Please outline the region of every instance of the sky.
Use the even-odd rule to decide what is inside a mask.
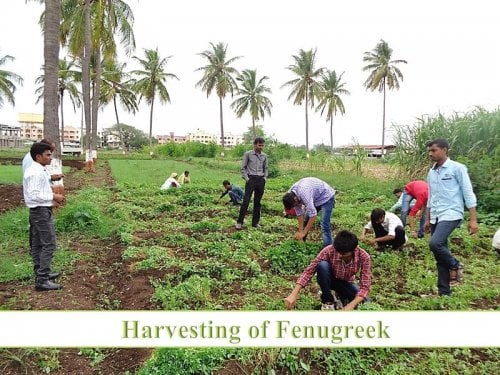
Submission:
[[[239,70],[256,68],[258,76],[268,75],[266,83],[271,89],[272,114],[260,122],[267,134],[274,135],[279,141],[297,145],[305,144],[305,119],[304,106],[296,106],[288,99],[290,88],[281,88],[283,84],[296,77],[286,68],[293,63],[292,57],[300,50],[316,49],[317,68],[322,67],[344,74],[343,79],[350,95],[342,98],[347,112],[334,118],[334,146],[349,144],[354,140],[362,144],[380,144],[382,129],[382,93],[366,91],[363,85],[368,76],[363,70],[363,53],[372,50],[382,38],[393,50],[392,59],[405,59],[408,63],[398,65],[404,77],[399,90],[388,91],[386,107],[386,143],[391,143],[392,125],[414,125],[421,116],[467,112],[478,106],[491,110],[498,108],[500,103],[500,24],[495,1],[483,0],[470,1],[434,0],[411,2],[393,0],[365,1],[311,0],[307,1],[233,0],[201,1],[128,0],[135,17],[134,28],[136,43],[134,55],[143,58],[145,49],[158,49],[161,57],[171,56],[165,69],[180,79],[166,82],[172,102],[165,105],[155,104],[152,133],[184,135],[198,129],[220,134],[218,97],[214,93],[209,97],[194,85],[202,78],[202,72],[195,70],[206,63],[198,53],[210,49],[210,42],[227,44],[227,57],[242,56],[233,65]],[[3,0],[0,15],[0,56],[11,55],[16,61],[4,65],[2,69],[15,72],[24,78],[24,85],[17,90],[15,108],[6,102],[0,110],[0,123],[17,125],[18,112],[43,113],[42,103],[35,105],[35,79],[40,75],[43,62],[43,43],[38,20],[44,5],[23,0]],[[310,110],[309,125],[310,145],[330,142],[329,123],[318,113]],[[248,114],[239,120],[229,106],[234,99],[227,96],[224,101],[224,131],[241,135],[252,123]],[[120,107],[120,121],[149,133],[149,107],[142,102],[136,115],[128,114]],[[99,127],[110,127],[115,121],[113,107],[108,105],[99,115]],[[65,120],[67,125],[80,126],[81,116],[66,105]],[[120,59],[131,70],[138,68],[136,61],[121,54]]]

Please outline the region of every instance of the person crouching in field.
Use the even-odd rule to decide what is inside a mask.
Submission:
[[[287,309],[292,309],[295,305],[301,289],[305,287],[317,272],[317,280],[322,292],[321,296],[322,310],[334,310],[336,307],[334,303],[335,299],[332,290],[335,291],[343,305],[343,310],[352,310],[361,303],[367,300],[371,286],[371,259],[368,253],[364,250],[358,247],[358,240],[356,235],[346,230],[342,230],[334,238],[333,245],[329,245],[323,248],[317,256],[304,271],[297,281],[297,283],[293,290],[284,300]],[[359,287],[354,282],[357,274],[359,274]]]
[[[183,185],[185,184],[189,184],[191,181],[189,173],[191,173],[190,172],[186,170],[181,176],[179,176],[178,180],[179,184]]]
[[[40,291],[58,290],[62,288],[62,285],[52,282],[61,274],[56,272],[51,272],[51,263],[56,247],[56,238],[52,210],[53,205],[63,203],[64,195],[53,192],[50,183],[51,178],[46,168],[51,162],[51,145],[39,142],[33,144],[30,150],[31,156],[34,161],[26,170],[23,176],[23,189],[25,204],[30,210],[29,216],[30,228],[30,252],[33,262],[36,279],[35,282],[35,290]]]
[[[365,226],[362,231],[360,238],[361,241],[366,241],[378,249],[380,249],[385,246],[392,246],[392,249],[397,250],[401,250],[406,240],[403,224],[398,216],[390,212],[386,212],[380,208],[374,208],[371,213],[371,220]],[[375,238],[366,240],[366,234],[374,231]]]
[[[227,194],[228,194],[230,198],[230,202],[234,205],[241,205],[244,195],[244,194],[243,190],[239,187],[235,185],[230,183],[228,180],[224,180],[223,185],[225,190],[221,195],[218,200],[219,201]]]
[[[175,172],[171,174],[169,178],[168,177],[160,188],[162,190],[166,190],[172,188],[177,188],[181,186],[177,180],[177,172],[176,174]]]

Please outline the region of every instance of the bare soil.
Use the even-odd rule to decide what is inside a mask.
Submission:
[[[105,242],[98,240],[94,242],[75,241],[72,245],[78,253],[83,254],[82,259],[75,264],[72,270],[66,270],[58,280],[65,288],[60,292],[36,292],[28,280],[0,283],[0,305],[12,310],[103,310],[118,309],[149,310],[157,308],[151,300],[153,289],[149,278],[159,278],[163,276],[150,271],[138,271],[122,260],[123,245],[117,240]],[[122,374],[128,371],[134,373],[151,355],[152,349],[103,349],[104,359],[100,363],[92,365],[89,358],[79,353],[79,349],[61,349],[58,355],[59,369],[50,373],[59,375],[72,374]],[[84,186],[114,186],[108,163],[98,168],[90,176],[82,171],[83,163],[79,161],[64,161],[63,164],[72,167],[65,179],[65,195],[73,194]],[[26,349],[12,349],[9,351],[24,358],[21,362],[0,358],[0,367],[2,374],[42,374],[35,355],[26,355]],[[24,205],[22,185],[0,185],[0,214],[10,209]],[[10,160],[12,164],[21,164],[21,160]]]

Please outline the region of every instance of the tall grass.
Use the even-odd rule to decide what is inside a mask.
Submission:
[[[479,205],[487,212],[498,212],[500,208],[500,156],[500,108],[491,113],[481,108],[477,108],[472,111],[464,114],[456,113],[450,117],[446,117],[441,114],[432,117],[420,118],[415,125],[395,127],[395,136],[396,152],[393,160],[398,167],[401,176],[411,179],[424,179],[431,164],[428,157],[426,143],[432,139],[441,138],[447,139],[450,145],[449,154],[450,158],[462,162],[467,165],[474,187],[475,191],[479,198]]]

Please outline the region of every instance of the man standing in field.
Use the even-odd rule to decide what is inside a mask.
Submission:
[[[242,177],[246,182],[244,192],[245,190],[243,201],[239,212],[239,216],[236,223],[236,229],[241,229],[243,225],[244,219],[253,193],[254,194],[254,198],[252,222],[252,227],[258,228],[261,214],[261,200],[264,193],[265,185],[268,174],[268,162],[267,155],[262,152],[265,142],[262,137],[255,138],[253,143],[254,149],[245,153],[241,164],[241,173]]]
[[[34,161],[26,170],[23,177],[23,190],[25,203],[30,210],[29,220],[30,224],[30,253],[32,257],[36,279],[35,282],[35,290],[40,291],[58,290],[62,288],[61,285],[53,282],[61,273],[51,272],[51,265],[53,254],[56,248],[56,240],[52,209],[53,205],[62,203],[64,199],[64,195],[53,192],[50,185],[51,178],[46,168],[51,162],[51,145],[42,142],[33,144],[30,150],[31,157]]]
[[[471,235],[478,231],[478,226],[476,218],[476,197],[473,191],[471,182],[465,166],[448,158],[449,143],[444,139],[436,139],[427,143],[429,157],[434,163],[427,176],[427,182],[429,186],[429,198],[425,226],[427,230],[430,226],[431,234],[429,245],[435,257],[438,274],[437,286],[439,295],[451,295],[451,287],[460,284],[463,280],[463,266],[451,253],[448,247],[448,238],[454,229],[460,225],[464,217],[464,202],[469,211],[470,216],[468,228]]]
[[[370,255],[364,250],[358,247],[358,240],[355,234],[345,230],[341,230],[335,237],[333,245],[329,245],[324,248],[303,272],[299,278],[293,290],[284,300],[287,309],[292,309],[299,297],[300,290],[306,286],[312,278],[315,272],[317,275],[317,280],[321,290],[321,294],[322,310],[333,310],[341,306],[334,306],[335,299],[331,291],[335,291],[343,305],[343,310],[353,310],[359,304],[365,301],[368,297],[369,292],[371,288],[371,262]],[[359,287],[354,283],[355,275],[359,273]]]
[[[321,225],[323,237],[323,246],[332,245],[331,222],[331,217],[335,203],[335,190],[325,182],[315,177],[306,177],[295,183],[283,197],[283,204],[287,215],[296,216],[298,221],[298,230],[294,237],[299,240],[304,240],[313,226],[319,211],[322,211],[321,220]],[[306,208],[304,213],[303,205]]]

